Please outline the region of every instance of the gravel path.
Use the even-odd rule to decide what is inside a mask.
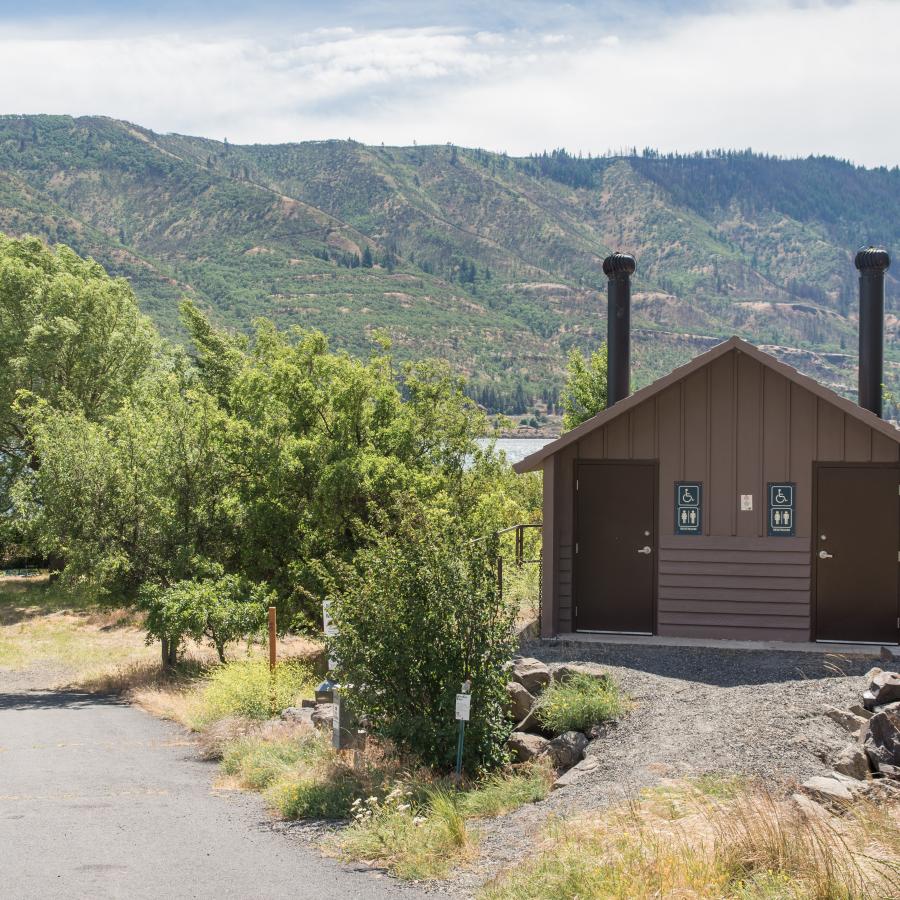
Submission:
[[[523,653],[549,662],[591,662],[603,665],[633,702],[632,710],[617,727],[589,745],[588,753],[599,765],[572,786],[554,791],[545,801],[481,825],[482,853],[476,869],[459,875],[455,887],[465,895],[479,882],[523,859],[550,815],[562,817],[618,803],[666,779],[714,773],[760,776],[768,785],[784,787],[830,770],[823,759],[849,742],[847,733],[822,713],[827,704],[844,707],[858,701],[866,673],[878,661],[868,658],[813,653],[601,644],[570,646],[548,643],[528,646]]]

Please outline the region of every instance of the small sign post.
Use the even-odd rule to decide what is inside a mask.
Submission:
[[[464,743],[465,723],[470,719],[471,705],[471,682],[467,679],[461,686],[461,693],[456,694],[455,717],[459,722],[459,730],[456,761],[456,780],[458,785],[461,779]]]
[[[276,667],[276,607],[270,606],[268,609],[268,627],[269,661],[270,670],[274,671]]]

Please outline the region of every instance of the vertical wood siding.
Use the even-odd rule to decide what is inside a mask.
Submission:
[[[573,628],[574,484],[577,459],[657,459],[659,464],[659,551],[658,626],[659,634],[807,640],[809,632],[810,588],[810,544],[814,461],[897,462],[898,445],[836,407],[735,349],[552,456],[552,536],[546,550],[555,554],[555,576],[545,583],[545,603],[552,605],[554,628],[565,633]],[[766,484],[781,481],[796,481],[796,538],[766,537]],[[704,536],[674,536],[674,481],[695,480],[704,482]],[[739,495],[753,495],[753,511],[740,511]]]

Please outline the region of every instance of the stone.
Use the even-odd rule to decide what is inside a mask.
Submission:
[[[879,670],[871,679],[867,690],[864,696],[864,705],[870,708],[900,701],[900,673]],[[870,703],[865,701],[870,698]]]
[[[880,650],[880,660],[894,667],[900,661],[900,648],[890,648],[883,645]]]
[[[849,712],[864,719],[868,719],[872,717],[873,711],[867,709],[861,704],[857,703],[849,706]]]
[[[512,670],[512,680],[519,683],[530,693],[536,697],[551,680],[550,670],[544,663],[534,658],[522,657],[517,657],[513,659]]]
[[[832,776],[816,776],[803,783],[802,788],[814,798],[822,802],[844,804],[852,802],[854,796],[848,786],[841,780]]]
[[[800,810],[803,815],[809,818],[830,819],[831,815],[825,807],[805,794],[796,793],[791,796],[792,800]]]
[[[304,706],[299,707],[290,707],[282,711],[280,715],[281,720],[295,722],[300,724],[313,725],[313,719],[314,709]]]
[[[301,701],[301,707],[307,708],[314,709],[316,704],[315,700],[311,698],[303,698]]]
[[[883,763],[878,763],[878,770],[881,774],[895,778],[900,778],[900,766],[895,766]]]
[[[568,769],[581,761],[588,743],[587,738],[579,731],[569,731],[552,739],[549,743],[546,751],[556,768],[562,770]]]
[[[879,667],[873,667],[865,674],[864,679],[868,685],[875,677],[884,671]]]
[[[866,719],[850,712],[833,706],[825,706],[825,715],[849,732],[856,732],[865,723]]]
[[[311,714],[311,722],[315,727],[333,731],[334,724],[335,708],[334,703],[318,703]]]
[[[516,721],[519,721],[527,719],[534,705],[534,696],[520,683],[514,681],[507,684],[507,692],[509,703],[508,707],[510,717]]]
[[[605,681],[609,681],[609,675],[599,665],[593,664],[582,664],[562,663],[551,666],[551,672],[553,680],[559,682],[563,682],[569,679],[575,674],[587,675]]]
[[[594,724],[584,733],[590,742],[604,737],[610,733],[616,725],[614,723]]]
[[[865,751],[874,768],[878,769],[881,764],[893,766],[900,766],[900,708],[893,708],[876,713],[868,722],[868,730],[864,744]]]
[[[832,766],[836,772],[858,780],[865,780],[869,774],[869,765],[867,756],[863,749],[857,744],[850,744],[837,753],[832,761]]]
[[[575,765],[557,779],[552,786],[553,790],[567,787],[575,783],[594,771],[599,767],[600,763],[599,759],[595,756],[590,756]]]
[[[507,740],[507,744],[516,761],[522,763],[531,761],[545,754],[551,741],[539,735],[517,731],[511,734]]]

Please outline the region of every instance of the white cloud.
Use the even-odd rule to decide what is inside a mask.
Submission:
[[[439,27],[376,30],[332,28],[298,34],[207,37],[191,32],[56,40],[18,28],[0,39],[0,111],[112,115],[155,128],[247,141],[277,141],[349,136],[374,143],[453,142],[521,153],[557,146],[593,153],[627,145],[686,150],[716,146],[747,147],[783,154],[831,153],[869,164],[900,164],[900,127],[895,90],[900,81],[900,55],[895,52],[895,35],[900,32],[900,4],[889,0],[860,0],[842,5],[814,2],[799,6],[774,1],[729,12],[674,20],[647,36],[631,27],[620,37],[594,27],[579,33],[508,31]]]

